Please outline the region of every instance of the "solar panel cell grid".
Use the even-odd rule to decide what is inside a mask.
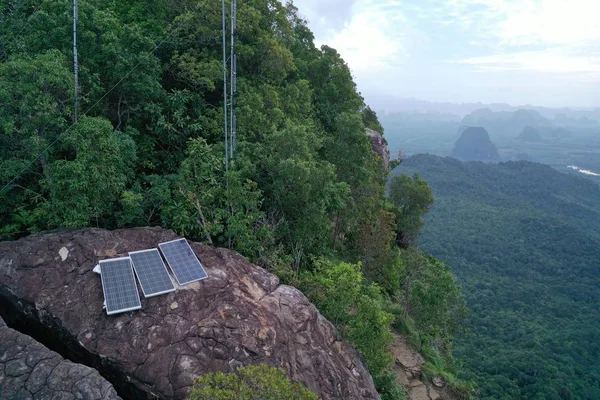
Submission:
[[[106,302],[106,311],[108,315],[123,312],[140,309],[141,305],[136,283],[131,264],[130,257],[100,261],[102,285]]]
[[[137,276],[143,291],[145,298],[170,292],[175,290],[173,283],[157,249],[150,249],[129,253]]]
[[[159,244],[159,247],[166,259],[180,285],[184,285],[189,283],[207,278],[207,274],[198,259],[189,245],[186,239],[180,239],[173,241]]]

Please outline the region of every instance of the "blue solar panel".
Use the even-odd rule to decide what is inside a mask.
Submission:
[[[207,274],[185,238],[159,244],[159,247],[165,257],[179,284],[183,285],[207,278]]]
[[[135,271],[145,297],[150,297],[174,291],[175,288],[164,263],[157,249],[148,249],[129,253]]]
[[[134,310],[140,309],[141,305],[139,296],[130,258],[128,257],[119,258],[100,261],[101,277],[104,295],[106,303],[106,311],[108,315]]]

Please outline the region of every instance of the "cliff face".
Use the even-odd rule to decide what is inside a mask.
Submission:
[[[191,244],[206,268],[210,278],[178,289],[168,294],[142,300],[142,310],[111,316],[105,314],[100,276],[91,271],[98,260],[125,255],[130,251],[156,247],[158,243],[177,238],[173,232],[155,227],[112,231],[90,229],[35,235],[13,242],[0,243],[0,312],[10,326],[19,327],[50,347],[56,347],[71,358],[99,370],[109,378],[123,398],[141,398],[182,399],[186,397],[194,378],[211,371],[232,371],[238,366],[261,363],[284,368],[292,379],[301,382],[323,399],[378,399],[373,382],[355,350],[339,340],[336,330],[297,289],[279,284],[278,278],[232,251]]]
[[[384,140],[382,135],[378,132],[374,130],[367,128],[366,131],[367,136],[371,139],[371,143],[373,151],[380,155],[384,161],[385,167],[389,170],[390,158],[390,154],[387,145]]]
[[[452,152],[452,157],[465,161],[498,161],[500,157],[497,149],[490,139],[488,133],[484,128],[478,127],[468,127],[462,131],[460,138],[458,139]]]

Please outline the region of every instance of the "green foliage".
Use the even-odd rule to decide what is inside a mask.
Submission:
[[[318,397],[300,384],[290,381],[283,370],[261,364],[256,366],[251,365],[240,368],[234,373],[225,373],[219,372],[206,374],[196,380],[190,394],[189,400],[317,400]]]
[[[432,350],[433,355],[428,355],[428,360],[422,367],[422,378],[429,381],[435,378],[443,378],[444,381],[448,386],[454,398],[459,399],[469,399],[474,398],[477,386],[473,380],[458,379],[455,374],[455,365],[448,365],[448,359],[441,357]],[[454,372],[449,372],[451,370]]]
[[[208,243],[213,243],[213,237],[219,244],[237,248],[242,254],[252,255],[261,250],[261,242],[269,233],[267,228],[256,224],[265,215],[260,211],[261,195],[255,182],[243,178],[239,171],[232,170],[223,175],[219,148],[208,144],[203,138],[190,139],[187,151],[174,184],[174,193],[170,202],[164,206],[164,222],[182,234],[194,238],[204,238]]]
[[[466,306],[462,291],[455,278],[448,266],[433,257],[425,255],[413,248],[400,251],[403,264],[400,280],[401,284],[399,293],[400,303],[414,321],[416,330],[420,333],[421,348],[424,344],[435,347],[444,355],[450,355],[451,338],[460,331],[460,323],[466,316]]]
[[[284,243],[294,258],[294,267],[299,268],[306,253],[314,255],[323,255],[331,239],[333,226],[331,217],[334,212],[344,208],[349,196],[348,184],[336,180],[334,166],[324,161],[319,161],[317,150],[320,146],[320,141],[315,132],[304,126],[295,126],[288,122],[282,129],[275,132],[267,138],[263,146],[256,146],[258,151],[267,151],[257,167],[264,169],[265,179],[263,185],[266,197],[265,201],[273,216],[281,220],[273,223],[279,226],[278,235],[280,241]]]
[[[25,56],[13,57],[8,61],[0,64],[0,182],[7,182],[34,160],[43,173],[52,154],[45,153],[37,160],[32,159],[57,139],[58,135],[68,127],[68,119],[71,113],[68,100],[73,89],[73,79],[63,55],[57,49],[33,57]],[[37,180],[31,189],[37,191]]]
[[[362,111],[362,116],[365,127],[369,128],[378,132],[383,135],[384,131],[383,127],[378,120],[376,112],[372,110],[368,105]]]
[[[393,245],[396,234],[395,231],[396,226],[394,213],[381,208],[372,218],[368,219],[361,224],[358,234],[358,238],[356,248],[360,251],[362,258],[362,269],[365,277],[372,281],[379,283],[391,294],[399,284],[399,268],[395,265],[399,260],[396,255],[396,251]]]
[[[114,132],[109,121],[99,118],[86,117],[77,125],[61,138],[56,147],[64,154],[72,155],[73,159],[59,159],[48,164],[45,178],[40,183],[43,190],[48,193],[48,201],[41,205],[40,217],[45,216],[48,227],[79,227],[91,224],[97,225],[103,217],[112,214],[127,183],[132,176],[136,153],[135,144],[130,137],[122,133]]]
[[[337,263],[332,265],[321,261],[314,272],[303,274],[301,286],[310,298],[324,315],[337,326],[343,337],[359,349],[365,358],[365,362],[375,380],[382,395],[385,386],[390,393],[383,398],[390,399],[399,398],[394,396],[396,392],[393,385],[388,383],[389,369],[393,361],[391,354],[388,350],[393,338],[390,327],[394,317],[385,310],[385,298],[380,288],[374,284],[364,284],[360,264]]]
[[[434,200],[431,190],[426,181],[419,178],[418,173],[411,177],[404,175],[396,175],[390,180],[389,187],[389,201],[396,207],[398,238],[398,243],[404,247],[414,243],[423,225],[423,221],[422,217],[427,213]]]
[[[436,197],[436,205],[428,216],[420,241],[423,247],[450,265],[464,286],[471,314],[467,321],[468,332],[457,337],[454,353],[465,360],[463,378],[476,381],[481,399],[521,398],[525,399],[600,398],[599,346],[600,318],[598,303],[600,244],[600,190],[597,185],[584,179],[560,173],[548,166],[526,162],[512,162],[496,164],[462,163],[452,159],[421,155],[410,158],[399,168],[399,172],[412,174],[416,171],[430,183]]]

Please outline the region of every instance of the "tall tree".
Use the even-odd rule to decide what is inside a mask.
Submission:
[[[432,192],[426,181],[422,180],[416,173],[412,177],[401,175],[394,176],[391,180],[389,186],[389,199],[396,208],[397,222],[397,241],[400,246],[405,247],[414,243],[423,225],[423,216],[428,212],[430,207],[433,203],[433,197]]]

